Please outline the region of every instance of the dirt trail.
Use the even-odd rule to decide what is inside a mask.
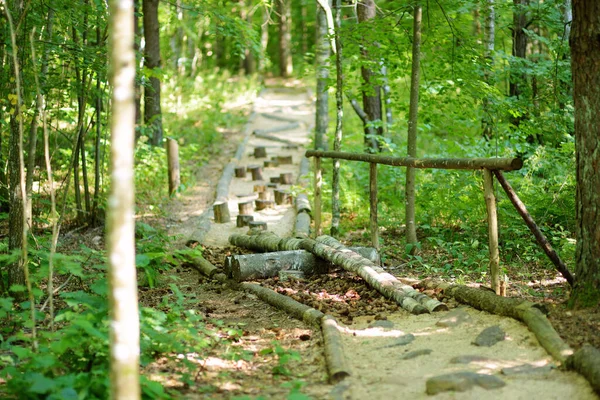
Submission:
[[[310,332],[312,339],[309,343],[296,341],[299,323],[293,322],[269,306],[263,306],[251,295],[253,311],[247,307],[240,314],[240,304],[230,301],[237,296],[227,291],[227,296],[211,297],[206,291],[205,301],[212,302],[215,309],[224,307],[220,317],[257,325],[255,333],[268,332],[274,321],[281,330],[289,329],[285,343],[301,351],[303,362],[313,363],[310,374],[302,377],[309,385],[304,391],[315,398],[396,399],[404,398],[479,399],[488,396],[503,399],[598,399],[587,382],[582,376],[555,368],[554,362],[524,325],[514,320],[489,314],[461,306],[448,312],[415,316],[401,310],[389,313],[358,317],[344,327],[343,333],[346,356],[352,369],[349,388],[338,397],[332,386],[325,386],[323,360],[319,354],[320,332]],[[271,134],[304,145],[308,144],[314,114],[312,101],[306,93],[287,89],[266,89],[256,101],[253,118],[245,130],[249,140],[237,165],[262,164],[263,159],[254,159],[253,152],[254,146],[266,146],[268,157],[292,155],[293,164],[263,169],[265,181],[284,172],[293,172],[295,181],[304,149],[286,149],[282,143],[257,138],[249,134],[257,129],[267,129],[288,124],[290,122],[264,116],[278,116],[299,121],[301,127]],[[201,209],[189,199],[181,198],[172,232],[195,238],[201,236],[203,245],[218,247],[228,246],[227,239],[231,233],[245,233],[247,228],[235,228],[238,200],[248,198],[237,196],[251,194],[255,183],[249,175],[245,178],[233,178],[229,190],[228,199],[232,222],[217,225],[211,218],[210,203],[204,200]],[[451,373],[466,371],[495,376],[501,383],[484,384],[488,389],[476,385],[464,392],[443,392],[433,396],[426,394],[426,382],[428,378]],[[270,230],[281,236],[288,236],[293,229],[294,211],[292,206],[277,206],[273,209],[255,212],[255,219],[266,221]],[[497,325],[505,335],[505,339],[489,347],[473,345],[474,341],[483,330]],[[245,388],[243,381],[236,383],[243,393],[262,394],[270,398],[286,398],[282,391],[268,391],[269,381],[262,386],[255,381],[249,381]]]

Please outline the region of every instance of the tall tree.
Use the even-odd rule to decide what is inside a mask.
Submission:
[[[280,76],[285,77],[291,76],[293,72],[293,67],[291,47],[291,25],[292,21],[291,14],[291,0],[277,0],[278,10],[280,20],[279,27],[279,58]]]
[[[341,16],[342,0],[335,0],[335,40],[336,56],[335,60],[336,70],[336,124],[333,148],[334,151],[341,151],[341,145],[343,133],[343,94],[344,90],[343,83],[342,51],[341,34]],[[332,218],[330,234],[335,237],[339,232],[340,216],[340,159],[333,159],[332,186]]]
[[[576,306],[594,306],[599,304],[600,298],[600,175],[598,171],[600,164],[600,125],[597,120],[600,113],[600,3],[596,0],[573,0],[573,23],[570,40],[571,44],[571,65],[574,88],[576,161],[576,238],[577,236],[575,282],[571,303]]]
[[[486,84],[491,85],[492,83],[490,79],[493,66],[493,55],[495,47],[495,15],[494,0],[485,0],[484,8],[485,16],[485,21],[484,60],[485,64],[484,69],[484,80]],[[493,127],[493,119],[490,108],[490,96],[485,96],[483,100],[483,116],[482,120],[483,132],[483,136],[488,140],[492,139]]]
[[[135,90],[134,86],[135,70],[133,0],[110,0],[109,33],[109,56],[110,82],[113,88],[112,95],[112,111],[110,124],[111,136],[111,188],[108,202],[107,231],[107,245],[109,265],[110,338],[111,382],[111,399],[140,399],[139,378],[139,326],[137,288],[135,260],[133,153],[135,130]]]
[[[143,0],[143,23],[145,43],[145,64],[151,74],[149,79],[150,85],[145,88],[144,93],[144,121],[147,126],[151,128],[152,135],[151,139],[151,143],[156,146],[162,144],[163,135],[161,105],[161,84],[160,79],[156,76],[161,65],[160,46],[160,39],[158,13],[159,0]]]
[[[326,10],[321,7],[317,7],[317,25],[316,48],[316,55],[315,60],[317,77],[316,100],[315,149],[326,149],[327,145],[326,134],[329,122],[329,109],[328,104],[329,100],[328,91],[330,45],[327,37],[328,29]],[[331,0],[326,0],[330,10]]]
[[[525,29],[528,27],[527,10],[530,0],[513,0],[514,8],[513,12],[512,41],[512,54],[516,61],[523,60],[526,58],[528,39]],[[518,97],[521,95],[526,79],[526,75],[522,71],[523,67],[517,62],[513,62],[509,86],[509,93],[511,97]]]
[[[370,59],[369,54],[368,47],[377,45],[374,43],[363,43],[361,51],[364,58],[364,63],[361,67],[362,85],[363,110],[366,115],[366,119],[364,120],[365,144],[368,149],[375,152],[379,151],[379,144],[376,138],[369,136],[374,134],[379,136],[383,135],[382,113],[381,90],[377,75],[369,65],[370,64],[378,65],[378,62]],[[364,0],[357,3],[357,12],[358,22],[366,25],[376,17],[376,6],[374,0]],[[368,125],[379,122],[375,128]]]
[[[422,21],[422,6],[418,2],[414,7],[412,58],[411,83],[409,113],[408,129],[407,148],[407,153],[408,157],[416,157],[417,153],[417,131],[419,96],[420,74],[421,23]],[[415,168],[407,167],[406,173],[405,206],[406,240],[408,244],[413,245],[410,253],[415,253],[417,241],[415,217]]]

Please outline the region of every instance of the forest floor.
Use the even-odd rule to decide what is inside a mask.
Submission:
[[[461,399],[478,399],[488,395],[503,399],[532,398],[561,399],[565,398],[592,399],[597,398],[584,378],[574,373],[562,371],[538,343],[533,334],[517,321],[481,312],[444,298],[451,311],[416,316],[409,314],[368,287],[361,279],[341,270],[311,278],[284,282],[272,277],[259,283],[331,315],[343,326],[343,344],[352,372],[348,387],[328,385],[320,332],[257,299],[254,295],[235,290],[232,286],[207,279],[191,268],[181,266],[172,277],[186,295],[194,299],[198,310],[210,321],[243,332],[234,344],[250,356],[235,360],[224,357],[226,349],[215,347],[210,354],[198,360],[197,386],[182,385],[177,378],[177,367],[166,361],[152,363],[145,371],[151,378],[155,373],[166,386],[176,389],[185,398],[320,398],[426,398],[426,378],[462,371],[476,372],[495,376],[502,382],[475,387],[460,395]],[[230,162],[238,144],[253,130],[271,128],[288,122],[264,117],[264,113],[299,120],[300,127],[275,134],[302,144],[308,143],[314,117],[313,99],[306,91],[289,88],[271,88],[265,90],[256,101],[249,125],[239,131],[228,132],[221,152],[197,170],[198,184],[172,200],[159,223],[179,238],[180,245],[201,246],[205,258],[221,268],[227,255],[249,253],[226,243],[230,233],[246,233],[246,228],[236,228],[237,201],[251,195],[253,183],[250,178],[233,178],[229,194],[232,222],[218,225],[211,220],[215,189],[224,165]],[[600,310],[568,310],[565,304],[568,294],[566,282],[554,279],[554,272],[539,271],[539,279],[529,282],[514,282],[514,288],[530,287],[537,302],[541,299],[547,305],[550,320],[563,339],[576,349],[584,343],[600,346]],[[276,142],[266,142],[251,135],[239,165],[262,162],[253,159],[253,148],[258,145],[266,146],[269,155],[292,155],[294,163],[290,168],[296,178],[302,150],[288,149]],[[292,234],[294,209],[290,206],[277,206],[273,209],[255,213],[255,218],[267,221],[269,229],[281,236]],[[490,347],[474,346],[473,341],[484,329],[497,326],[505,332],[506,339]],[[384,268],[401,278],[423,278],[400,266],[406,262],[389,251]],[[401,245],[399,235],[383,234],[383,252]],[[161,297],[156,288],[150,293],[140,292],[140,302],[150,306]],[[367,245],[361,232],[348,234],[344,241],[354,246]],[[289,170],[264,168],[265,179]],[[446,392],[434,396],[441,399],[456,398],[456,393]],[[524,297],[522,292],[509,289],[509,295]]]

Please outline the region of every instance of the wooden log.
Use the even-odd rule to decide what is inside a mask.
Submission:
[[[267,157],[267,152],[265,147],[263,146],[259,146],[254,148],[254,157],[257,158],[263,158]]]
[[[534,334],[544,349],[557,360],[564,364],[567,357],[573,354],[573,350],[563,341],[542,312],[539,305],[517,298],[507,298],[499,296],[489,290],[458,285],[452,285],[442,282],[429,280],[418,283],[419,287],[430,289],[442,289],[444,296],[453,297],[458,301],[480,310],[516,319],[525,323]]]
[[[514,206],[518,212],[522,217],[538,243],[556,267],[556,268],[572,287],[574,282],[574,278],[570,271],[552,247],[531,216],[528,212],[525,206],[504,176],[501,171],[495,170],[493,172]]]
[[[274,196],[276,205],[281,205],[292,204],[292,197],[291,193],[287,190],[283,190],[279,189],[274,191]]]
[[[311,181],[310,176],[310,161],[306,157],[302,157],[300,164],[299,172],[297,180],[297,185],[298,185],[305,188],[309,186]]]
[[[233,255],[231,262],[231,276],[238,282],[257,279],[264,279],[277,276],[279,271],[301,271],[306,275],[321,274],[328,273],[332,265],[330,262],[320,259],[313,254],[304,250],[289,250],[287,251],[281,251],[255,254],[239,255]],[[374,262],[379,262],[379,254],[374,248],[354,247],[352,250]]]
[[[289,156],[278,156],[277,155],[276,160],[279,165],[293,164],[293,159],[291,155]]]
[[[248,166],[248,168],[252,175],[252,180],[257,181],[263,180],[262,169],[262,167],[261,166],[253,165],[252,166]]]
[[[230,222],[230,215],[229,211],[228,204],[227,202],[218,202],[213,205],[213,210],[214,214],[215,222],[220,223],[226,223]]]
[[[234,171],[235,173],[235,177],[240,178],[245,178],[247,174],[247,171],[245,166],[237,166],[239,167],[235,167]]]
[[[286,124],[264,129],[257,129],[253,131],[253,134],[258,137],[266,138],[272,141],[271,137],[265,137],[267,134],[285,131],[301,127],[298,122],[292,122],[287,124]],[[292,143],[294,142],[289,142]]]
[[[293,118],[289,118],[284,116],[281,116],[273,114],[261,113],[260,115],[263,117],[270,119],[281,121],[295,123],[293,122],[298,122],[297,120]]]
[[[300,145],[297,143],[266,133],[262,133],[261,129],[260,130],[254,131],[254,135],[257,137],[286,144],[286,148],[293,149],[297,149]]]
[[[304,211],[296,214],[294,230],[293,237],[298,238],[305,238],[309,237],[310,233],[310,229],[311,219],[310,214]]]
[[[254,210],[253,203],[252,201],[247,201],[243,202],[239,202],[238,205],[238,213],[241,215],[250,215],[252,214]]]
[[[483,170],[484,182],[484,193],[488,218],[487,217],[489,236],[489,262],[491,277],[491,286],[495,293],[500,295],[499,261],[498,234],[498,228],[496,206],[496,201],[493,188],[493,180],[491,172],[488,168]]]
[[[567,358],[566,365],[568,369],[576,371],[585,377],[589,382],[596,393],[600,396],[600,350],[588,344],[584,344],[577,352]]]
[[[236,216],[236,227],[240,228],[242,227],[249,226],[250,222],[254,221],[254,216],[252,215],[245,215],[241,214]]]
[[[266,231],[267,229],[267,223],[263,221],[250,221],[248,224],[249,228],[252,229],[257,229],[261,231]]]
[[[277,167],[279,164],[278,165],[277,161],[271,160],[265,160],[264,163],[264,167],[267,168]]]
[[[374,288],[386,297],[394,301],[408,311],[414,314],[428,313],[428,309],[412,297],[418,298],[423,295],[417,292],[411,287],[398,282],[396,278],[390,275],[377,272],[377,266],[372,262],[349,250],[343,252],[311,239],[301,239],[281,238],[271,233],[242,237],[244,235],[231,235],[229,240],[232,244],[253,249],[260,248],[264,251],[276,251],[272,249],[289,250],[304,249],[345,269],[358,275]]]
[[[180,185],[180,168],[179,159],[178,144],[177,140],[168,137],[166,146],[167,146],[168,173],[169,181],[168,183],[169,187],[169,194],[172,195],[176,193]]]
[[[261,184],[259,185],[254,185],[253,187],[253,191],[256,193],[258,193],[266,191],[266,185]]]
[[[231,275],[233,258],[232,256],[227,256],[224,261],[223,267],[223,271],[227,278],[231,278],[233,276]]]
[[[260,211],[269,208],[273,208],[274,204],[275,203],[271,200],[264,200],[258,199],[256,200],[255,201],[255,207],[257,211]],[[259,193],[263,193],[265,192],[261,192]]]
[[[318,325],[325,314],[311,307],[298,302],[287,296],[278,293],[268,288],[263,287],[257,284],[244,282],[240,285],[243,289],[252,293],[265,302],[275,307],[285,311],[297,319],[305,322],[310,325]]]
[[[212,279],[219,271],[219,269],[211,263],[196,252],[188,253],[184,255],[185,262],[202,274]]]
[[[269,183],[265,186],[267,186],[267,188],[271,188],[274,189],[278,187],[278,184],[276,183]]]
[[[321,157],[315,157],[315,169],[314,192],[314,200],[315,210],[314,214],[315,228],[315,232],[318,237],[322,234],[321,221],[321,215],[322,207],[321,203],[322,199],[322,178]]]
[[[225,167],[221,176],[217,184],[216,191],[216,201],[225,202],[228,200],[229,190],[230,184],[233,178],[235,168],[236,164],[233,162],[229,162]]]
[[[391,292],[398,292],[405,296],[409,297],[424,307],[430,312],[444,311],[448,309],[447,305],[429,297],[415,290],[410,286],[403,283],[394,276],[388,273],[375,262],[366,258],[349,248],[345,246],[331,236],[324,235],[317,237],[316,242],[327,246],[341,253],[353,263],[358,266],[363,265],[368,266],[375,273],[380,275],[379,280],[384,287],[390,285],[392,286]],[[386,294],[380,290],[381,294]],[[372,286],[376,287],[374,283]]]
[[[270,177],[270,182],[273,183],[279,184],[280,182],[280,177],[278,176],[274,177]]]
[[[296,196],[295,205],[297,214],[298,213],[302,212],[306,212],[310,214],[312,210],[311,207],[310,202],[307,195],[305,193],[301,193]]]
[[[336,383],[351,375],[351,371],[344,354],[342,337],[337,322],[333,317],[326,315],[321,320],[321,328],[323,336],[325,357],[330,380],[330,383]]]
[[[261,200],[272,200],[272,192],[268,191],[263,191],[258,193],[258,198]]]
[[[364,153],[354,153],[330,151],[308,150],[305,154],[306,157],[318,157],[359,161],[396,166],[419,168],[456,169],[473,170],[486,168],[492,170],[501,170],[508,171],[521,169],[523,165],[523,160],[516,158],[455,158],[445,159],[425,158],[395,157]]]
[[[371,239],[373,247],[379,249],[378,217],[378,200],[377,177],[377,163],[370,163],[370,219]]]
[[[280,176],[280,183],[283,184],[289,185],[293,184],[293,174],[291,173],[281,173]]]

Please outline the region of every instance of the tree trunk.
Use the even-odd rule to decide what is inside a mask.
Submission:
[[[264,5],[262,12],[262,19],[260,41],[260,53],[259,64],[258,68],[260,73],[263,74],[266,72],[267,64],[267,60],[268,56],[267,49],[269,38],[269,29],[268,29],[270,21],[270,8]]]
[[[374,134],[378,136],[383,136],[383,126],[380,122],[378,126],[371,129],[367,126],[382,121],[381,86],[377,83],[377,73],[367,66],[361,65],[362,85],[363,110],[367,116],[364,129],[365,137],[364,143],[367,149],[373,152],[380,152],[378,139],[371,136]],[[358,22],[367,25],[369,21],[374,19],[376,15],[375,0],[365,0],[357,3],[357,10]],[[376,43],[363,43],[361,52],[366,64],[367,63],[374,60],[369,60],[368,46],[374,46]]]
[[[343,134],[343,91],[344,93],[343,82],[341,31],[341,0],[335,0],[335,35],[336,57],[336,124],[333,148],[336,151],[340,151]],[[332,185],[332,215],[331,228],[330,232],[333,237],[339,233],[340,215],[339,192],[340,188],[340,160],[333,160]]]
[[[486,0],[485,5],[485,37],[484,60],[485,64],[484,69],[484,80],[486,84],[491,86],[494,84],[490,81],[490,77],[493,66],[493,58],[495,46],[495,11],[494,4],[495,0]],[[493,135],[493,119],[492,112],[490,108],[491,99],[488,96],[484,97],[482,106],[483,110],[482,126],[483,130],[483,136],[486,140],[490,140]]]
[[[512,56],[516,58],[525,59],[526,55],[528,39],[527,35],[524,30],[528,25],[526,8],[529,4],[529,0],[513,0],[514,8],[512,34],[513,41],[512,46]],[[509,90],[509,95],[512,97],[519,97],[522,92],[522,88],[527,78],[526,74],[513,70],[524,68],[515,61],[511,67]],[[519,119],[518,117],[514,122],[518,125]]]
[[[573,23],[571,35],[572,71],[574,90],[575,120],[576,168],[577,183],[576,188],[576,236],[577,240],[576,251],[575,285],[571,298],[571,304],[575,306],[596,306],[600,299],[600,205],[600,175],[598,171],[600,164],[600,125],[597,120],[600,113],[600,20],[600,2],[593,0],[573,0]]]
[[[315,149],[320,150],[327,150],[327,131],[329,122],[329,118],[328,114],[329,110],[328,103],[329,99],[328,92],[329,66],[330,46],[327,36],[328,32],[326,13],[324,8],[317,6],[317,20],[316,55],[315,60],[317,76],[316,99],[315,143]],[[331,1],[327,0],[330,7]]]
[[[417,151],[417,131],[420,75],[420,57],[421,35],[422,5],[419,2],[414,8],[413,42],[412,55],[412,63],[411,84],[409,114],[408,129],[407,152],[408,157],[416,157]],[[416,233],[415,212],[415,168],[408,167],[406,172],[405,207],[406,240],[407,244],[412,245],[411,252],[413,255],[416,251],[417,237]]]
[[[140,399],[139,374],[139,328],[137,287],[135,257],[134,210],[133,150],[135,131],[135,90],[134,86],[135,68],[133,13],[133,3],[129,0],[111,0],[109,18],[109,40],[108,53],[112,90],[111,140],[111,186],[108,202],[107,230],[106,237],[109,266],[108,270],[110,313],[110,361],[111,399]]]
[[[280,19],[279,30],[279,58],[280,76],[286,78],[292,75],[293,71],[293,66],[291,48],[292,45],[291,40],[291,0],[277,0],[278,11]]]
[[[159,0],[143,0],[143,22],[145,42],[145,65],[151,72],[161,67],[160,46],[160,39],[158,15]],[[146,87],[144,91],[144,123],[151,128],[151,144],[155,146],[161,145],[163,136],[161,105],[161,83],[158,77],[153,76],[149,77],[150,87]]]
[[[140,64],[139,53],[142,49],[141,48],[141,43],[142,31],[140,25],[139,17],[140,7],[140,0],[134,0],[134,32],[135,36],[134,49],[136,56],[136,74],[137,72],[137,68]],[[139,79],[136,79],[135,84],[135,117],[136,127],[139,126],[142,116],[141,104],[142,92],[142,87],[139,82]],[[136,128],[136,143],[139,138],[139,134],[140,130]]]

